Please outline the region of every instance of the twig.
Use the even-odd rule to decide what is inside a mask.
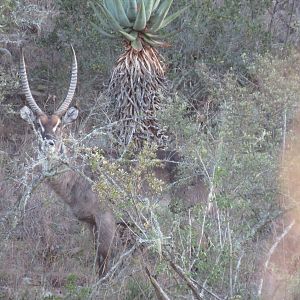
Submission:
[[[239,272],[241,264],[242,259],[244,255],[244,253],[242,253],[242,254],[239,258],[237,263],[235,276],[234,276],[233,291],[235,291],[235,289],[238,279]]]
[[[272,29],[275,15],[277,11],[277,7],[279,3],[279,0],[276,0],[275,4],[274,4],[272,12],[270,12],[271,16],[271,18],[270,22],[268,26],[268,30],[272,40]]]
[[[282,141],[283,139],[282,146],[282,162],[284,159],[284,157],[286,149],[286,144],[287,128],[287,110],[285,107],[284,111],[283,120],[283,136]]]
[[[177,274],[185,281],[187,285],[192,291],[192,292],[196,299],[200,300],[204,300],[203,296],[200,294],[198,290],[198,286],[200,287],[206,292],[218,300],[225,300],[223,299],[197,282],[195,282],[186,275],[183,269],[170,259],[169,259],[167,254],[164,251],[163,253],[163,257],[168,261],[170,265]]]
[[[229,248],[230,253],[229,258],[229,286],[230,296],[232,299],[233,295],[233,259],[232,261],[233,253],[233,249],[232,240],[230,224],[229,220],[229,216],[228,215],[227,219],[228,236]],[[228,214],[228,212],[226,213]]]
[[[25,213],[27,202],[36,188],[39,186],[46,177],[44,174],[42,174],[35,179],[33,181],[30,185],[28,185],[24,193],[19,201],[18,205],[18,209],[21,210],[23,209],[23,213]]]
[[[186,275],[182,269],[182,268],[175,264],[172,260],[167,257],[165,253],[163,253],[163,255],[175,272],[185,281],[187,285],[191,290],[196,299],[201,300],[205,299],[200,295],[200,294],[197,287]]]
[[[140,243],[136,243],[127,251],[121,255],[119,259],[111,268],[104,277],[100,278],[95,284],[94,283],[93,290],[95,289],[113,276],[113,275],[120,266],[124,260],[126,258],[134,252],[140,245]],[[89,299],[91,299],[93,293],[91,293],[91,295]]]
[[[181,268],[171,261],[169,261],[169,262],[171,266],[178,275],[185,281],[187,285],[191,290],[196,299],[200,300],[204,299],[200,294],[196,285],[189,279]]]
[[[295,224],[295,220],[293,220],[290,224],[279,237],[278,236],[275,242],[270,249],[268,255],[267,259],[264,265],[264,268],[262,278],[261,278],[259,287],[258,292],[258,297],[260,297],[261,296],[264,279],[264,276],[269,265],[270,259],[281,240],[285,237]]]
[[[170,300],[169,296],[166,293],[162,288],[157,281],[150,273],[149,269],[146,266],[145,268],[146,274],[147,274],[149,278],[151,283],[153,286],[155,290],[156,295],[158,300]]]
[[[287,30],[285,39],[284,44],[285,48],[286,47],[288,40],[288,39],[290,35],[291,27],[291,25],[293,14],[295,7],[295,0],[293,0],[291,9],[290,13],[290,17],[287,25]]]
[[[26,211],[26,207],[27,203],[35,189],[38,187],[45,178],[46,177],[42,174],[35,179],[33,181],[30,185],[27,186],[25,191],[16,203],[11,211],[10,211],[0,218],[0,223],[5,222],[7,221],[10,216],[14,215],[16,219],[15,220],[15,224],[16,226],[19,222],[22,216]]]

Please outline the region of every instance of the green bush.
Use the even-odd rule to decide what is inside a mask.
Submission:
[[[254,82],[249,81],[246,85],[241,83],[238,76],[231,72],[226,73],[224,77],[216,82],[215,75],[207,70],[205,78],[208,78],[210,110],[199,110],[205,117],[199,121],[196,115],[188,113],[189,99],[178,98],[168,106],[162,114],[163,122],[167,125],[176,145],[185,158],[184,162],[180,164],[181,172],[179,179],[189,181],[199,175],[203,176],[210,190],[210,201],[194,208],[189,216],[194,223],[193,232],[199,227],[204,229],[211,246],[198,253],[198,259],[194,258],[197,271],[192,274],[197,281],[205,278],[210,285],[221,291],[225,286],[230,287],[230,270],[246,253],[247,257],[241,267],[241,274],[248,274],[255,271],[248,269],[248,259],[252,259],[251,266],[255,265],[255,254],[268,236],[270,221],[275,219],[281,211],[277,202],[279,190],[278,176],[282,146],[290,123],[298,105],[300,92],[299,54],[294,51],[287,57],[258,56],[256,62],[247,64],[247,72],[255,78]],[[184,254],[193,244],[193,239],[187,238],[191,231],[190,226],[185,226],[174,240],[181,240],[182,245],[178,244],[176,248],[181,265],[189,266],[189,263],[183,260]],[[237,292],[246,297],[254,294],[247,282],[241,281],[235,284]],[[176,216],[181,220],[187,220],[187,214],[183,211],[181,216]],[[253,242],[260,241],[260,245]]]
[[[11,24],[11,14],[15,8],[16,2],[15,0],[2,0],[0,4],[0,33],[8,30]]]

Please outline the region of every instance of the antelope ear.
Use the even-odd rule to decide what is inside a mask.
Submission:
[[[34,123],[36,119],[35,115],[34,114],[30,108],[26,106],[25,106],[21,108],[20,113],[21,118],[28,122],[30,124]]]
[[[70,107],[65,114],[62,119],[62,123],[63,125],[67,125],[73,122],[77,119],[79,112],[79,110],[75,107]]]

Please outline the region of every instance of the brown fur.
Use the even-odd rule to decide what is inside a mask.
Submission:
[[[114,238],[116,229],[116,225],[114,217],[111,211],[105,207],[101,207],[99,198],[93,190],[88,180],[83,177],[74,171],[71,170],[64,173],[52,177],[47,180],[47,183],[54,191],[71,209],[76,218],[88,225],[95,238],[96,245],[97,261],[99,268],[99,274],[100,276],[106,273],[108,268],[108,263],[112,249],[112,245]],[[59,156],[63,151],[61,133],[61,128],[58,127],[62,121],[58,116],[54,115],[49,116],[43,113],[42,115],[36,116],[35,123],[36,130],[40,131],[42,138],[42,144],[40,148],[47,159],[49,164],[57,164],[56,159],[52,160],[53,155],[49,155],[54,150]]]
[[[116,230],[116,225],[114,217],[111,211],[107,207],[103,207],[106,203],[100,204],[100,200],[88,181],[76,172],[70,170],[60,175],[48,179],[47,183],[55,192],[71,209],[74,215],[81,221],[86,223],[94,235],[96,240],[97,252],[97,261],[99,265],[99,274],[101,275],[107,272],[109,258],[112,251],[112,246]],[[201,178],[197,177],[194,181],[192,185],[181,185],[172,189],[170,195],[164,195],[165,200],[162,205],[166,204],[172,206],[171,199],[181,202],[180,209],[186,209],[203,201],[207,198],[207,190]],[[45,147],[40,148],[47,152],[50,149],[55,149],[58,154],[62,152],[61,129],[58,125],[61,123],[61,119],[56,115],[48,116],[44,114],[37,117],[35,124],[37,129],[41,133]],[[153,170],[157,178],[162,180],[166,183],[176,183],[177,171],[177,165],[182,159],[176,151],[157,151],[157,157],[163,161],[163,166],[158,167]],[[45,153],[47,158],[51,157]]]
[[[107,209],[102,210],[100,206],[100,202],[97,196],[93,191],[88,181],[72,170],[49,179],[48,183],[62,200],[69,205],[75,216],[81,221],[85,222],[93,232],[95,234],[99,267],[101,275],[107,271],[107,261],[110,255],[110,251],[115,232],[115,222],[112,213]],[[71,46],[73,54],[72,72],[70,86],[66,98],[53,115],[47,115],[37,104],[30,90],[26,70],[25,62],[23,52],[21,52],[20,63],[20,75],[22,88],[25,95],[26,101],[30,107],[24,106],[20,111],[20,116],[31,125],[34,124],[35,128],[39,133],[40,141],[39,149],[45,163],[44,167],[48,169],[50,165],[60,164],[60,160],[56,157],[61,157],[66,155],[62,141],[61,134],[61,129],[75,121],[78,116],[78,109],[75,107],[69,107],[72,101],[75,92],[77,81],[77,61],[74,49]]]
[[[56,126],[59,121],[60,123],[60,118],[58,116],[54,115],[49,116],[45,115],[43,115],[39,117],[40,120],[43,126],[47,128],[47,129],[51,131],[53,128],[54,127]]]
[[[198,204],[204,203],[207,199],[209,191],[204,181],[203,177],[196,175],[190,180],[188,182],[178,183],[178,167],[179,163],[183,162],[183,159],[177,151],[170,151],[158,150],[156,154],[158,159],[160,159],[164,162],[162,167],[158,167],[154,169],[155,175],[157,178],[162,180],[165,182],[173,185],[169,195],[169,204],[170,209],[174,212],[178,210],[186,210]],[[168,198],[167,194],[165,198]]]
[[[97,260],[99,268],[99,275],[106,274],[108,261],[111,254],[113,241],[116,229],[116,224],[112,212],[108,209],[100,206],[100,202],[98,196],[93,191],[89,183],[82,177],[73,171],[69,171],[67,172],[49,179],[47,183],[55,192],[71,209],[71,210],[77,219],[87,224],[89,228],[95,237],[97,250]]]

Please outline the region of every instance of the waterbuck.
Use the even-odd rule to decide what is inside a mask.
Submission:
[[[114,217],[112,213],[107,207],[102,209],[100,202],[96,193],[92,190],[90,182],[75,171],[68,169],[66,172],[52,176],[45,181],[54,191],[70,208],[77,219],[86,223],[96,238],[97,256],[97,260],[99,267],[99,274],[102,275],[107,271],[107,266],[111,251],[113,240],[115,235],[116,225]],[[51,115],[46,114],[37,104],[33,97],[29,86],[23,52],[21,53],[20,66],[20,75],[22,88],[29,106],[25,106],[20,110],[21,117],[33,126],[39,137],[40,152],[48,166],[55,165],[59,165],[59,157],[69,157],[62,139],[62,132],[65,126],[75,121],[78,115],[78,109],[75,107],[69,107],[72,101],[75,91],[77,83],[77,62],[75,52],[72,46],[73,55],[72,72],[69,89],[66,98],[57,110]]]

